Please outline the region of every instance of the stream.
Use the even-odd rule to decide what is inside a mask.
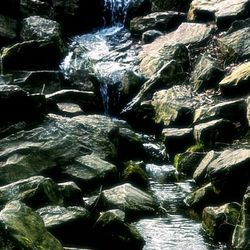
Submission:
[[[72,42],[69,46],[70,51],[63,62],[61,68],[66,77],[70,77],[80,70],[85,70],[96,75],[101,84],[101,90],[105,112],[108,113],[109,107],[109,101],[108,90],[109,86],[119,85],[125,71],[132,70],[137,72],[138,68],[138,61],[137,56],[140,49],[139,45],[134,43],[128,31],[124,28],[122,23],[126,14],[122,16],[121,12],[125,13],[130,0],[105,0],[105,6],[110,9],[113,22],[113,26],[104,28],[93,32],[72,38]],[[173,166],[169,165],[163,165],[147,164],[146,169],[150,178],[150,188],[160,203],[164,211],[163,215],[151,218],[142,219],[134,223],[134,224],[144,238],[146,242],[144,250],[176,250],[183,249],[202,250],[225,249],[225,246],[211,242],[202,230],[201,223],[190,218],[185,209],[183,201],[187,194],[191,192],[193,184],[191,180],[179,181],[169,181],[169,176],[175,171]]]

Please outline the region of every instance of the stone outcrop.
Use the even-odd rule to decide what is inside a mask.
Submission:
[[[11,18],[12,17],[5,16],[0,14],[0,45],[4,44],[4,43],[12,41],[16,38],[17,34],[17,22],[16,20]]]

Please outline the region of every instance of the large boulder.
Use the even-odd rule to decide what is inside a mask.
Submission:
[[[114,187],[110,189],[104,190],[101,194],[101,203],[105,206],[109,208],[116,208],[120,209],[125,212],[127,218],[135,218],[139,216],[151,215],[156,213],[158,205],[155,199],[149,194],[131,185],[131,184],[126,183],[119,186]]]
[[[63,207],[61,206],[48,206],[37,210],[37,213],[40,215],[44,222],[45,226],[49,232],[59,239],[62,244],[67,245],[85,245],[89,243],[90,239],[90,235],[92,231],[91,228],[92,225],[89,211],[82,207],[76,206]]]
[[[212,238],[216,240],[227,242],[231,241],[233,231],[239,217],[241,207],[239,203],[233,202],[232,203],[228,203],[221,206],[215,207],[205,207],[202,213],[202,225],[206,233]]]
[[[248,15],[249,7],[249,0],[237,0],[233,2],[229,0],[219,1],[221,0],[214,0],[210,1],[202,0],[193,0],[190,7],[188,14],[188,19],[191,21],[216,21],[219,28],[225,29],[229,27],[231,23],[235,20],[246,17]]]
[[[8,201],[18,200],[24,202],[33,208],[37,208],[46,205],[50,204],[54,204],[54,205],[63,203],[63,197],[58,185],[49,178],[47,178],[40,176],[36,176],[25,179],[0,187],[0,206],[5,205]]]
[[[236,199],[238,200],[243,197],[245,191],[250,179],[249,169],[250,157],[250,150],[242,148],[243,149],[231,150],[227,150],[223,151],[220,155],[209,164],[208,169],[208,174],[209,178],[213,185],[217,193],[219,193],[225,197],[231,200]]]
[[[239,219],[234,231],[232,240],[232,244],[234,248],[239,249],[248,249],[250,246],[250,241],[249,234],[250,236],[250,231],[249,216],[250,212],[249,210],[250,206],[249,202],[250,202],[249,196],[250,198],[250,188],[248,187],[244,196],[242,207]]]
[[[11,18],[7,16],[1,15],[0,13],[0,45],[4,44],[4,43],[12,41],[16,38],[17,34],[17,24],[16,20]]]
[[[246,95],[250,93],[250,83],[249,85],[250,79],[250,62],[246,62],[236,67],[230,74],[220,81],[219,85],[222,93],[226,96]]]
[[[53,236],[48,232],[41,217],[35,212],[24,204],[18,201],[12,201],[6,205],[4,209],[0,213],[0,249],[22,249],[20,250],[28,249],[49,249],[62,250],[64,249],[59,241]]]

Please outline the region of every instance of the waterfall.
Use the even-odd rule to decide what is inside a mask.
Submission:
[[[110,23],[114,25],[121,23],[123,24],[125,21],[129,5],[129,3],[132,1],[130,0],[104,0],[104,11],[109,12],[110,16]]]

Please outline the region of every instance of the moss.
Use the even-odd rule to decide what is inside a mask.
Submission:
[[[180,154],[176,154],[174,158],[174,165],[177,170],[178,170],[179,163],[180,159]]]
[[[199,143],[196,144],[191,146],[185,151],[188,152],[204,152],[204,144],[200,143]]]

